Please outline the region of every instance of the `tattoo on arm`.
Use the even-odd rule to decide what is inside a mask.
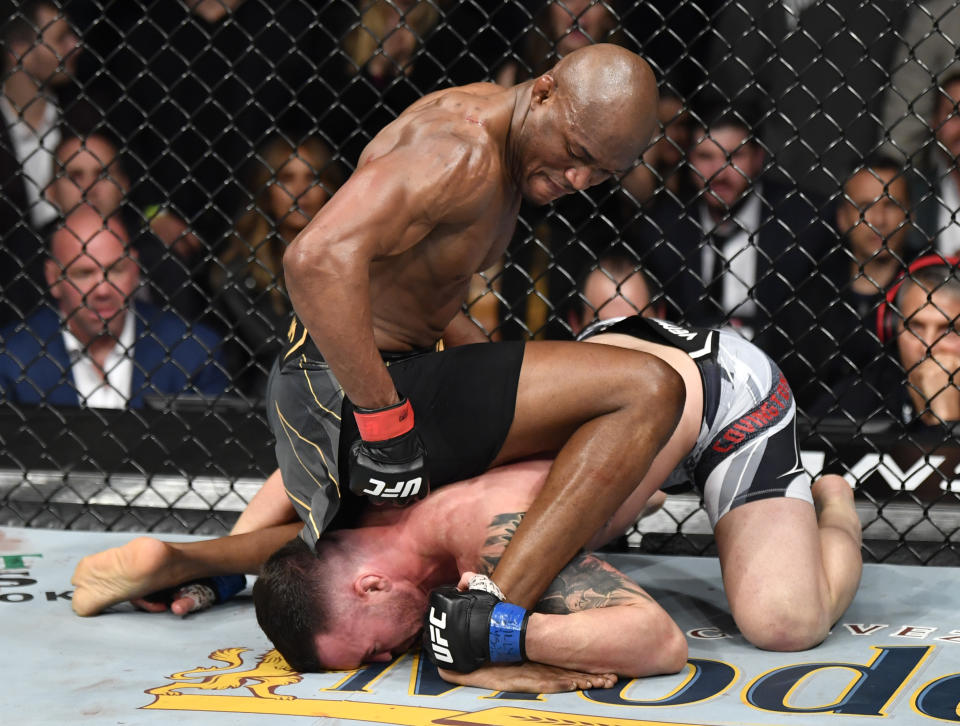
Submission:
[[[611,565],[592,554],[580,553],[566,566],[550,585],[535,610],[542,613],[563,614],[597,608],[653,601],[638,585]]]
[[[547,590],[535,609],[539,612],[554,614],[564,614],[595,608],[634,603],[640,600],[648,602],[653,601],[639,586],[611,565],[592,554],[580,553],[563,569]],[[494,569],[523,517],[523,512],[502,513],[493,518],[488,528],[488,534],[480,554],[479,573],[490,575]]]
[[[515,533],[518,526],[523,517],[523,512],[502,513],[493,518],[488,528],[488,534],[480,553],[480,573],[488,575],[492,573],[504,550]]]

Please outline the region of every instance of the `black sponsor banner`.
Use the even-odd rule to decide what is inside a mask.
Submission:
[[[897,501],[919,501],[960,506],[960,441],[957,430],[942,426],[928,427],[904,427],[871,422],[856,425],[845,422],[820,421],[815,428],[809,423],[801,423],[799,430],[800,445],[804,456],[804,465],[811,474],[834,473],[842,475],[857,486],[858,494],[880,502]]]

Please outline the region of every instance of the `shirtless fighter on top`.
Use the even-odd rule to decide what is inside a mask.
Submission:
[[[675,427],[683,407],[685,386],[675,371],[656,357],[616,348],[555,342],[489,343],[460,311],[471,277],[500,258],[512,236],[522,197],[542,205],[631,169],[655,128],[656,86],[652,71],[640,57],[618,46],[600,44],[569,54],[544,76],[508,89],[480,83],[434,93],[416,102],[375,137],[362,154],[355,172],[286,251],[285,281],[297,315],[268,384],[267,403],[284,488],[305,525],[302,536],[312,546],[338,513],[345,515],[361,495],[392,505],[422,497],[432,487],[472,477],[495,465],[542,452],[557,454],[547,480],[493,574],[485,585],[518,606],[531,607],[560,570],[636,488]]]

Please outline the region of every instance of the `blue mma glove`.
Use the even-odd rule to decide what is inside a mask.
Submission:
[[[426,467],[424,446],[415,428],[413,409],[408,399],[404,398],[397,404],[381,409],[356,409],[354,413],[361,439],[351,446],[349,488],[355,494],[365,496],[376,504],[388,503],[403,506],[423,498],[429,493],[429,477]]]
[[[230,599],[246,587],[246,579],[244,575],[240,574],[231,574],[233,575],[218,576],[212,577],[202,581],[204,584],[208,584],[213,590],[215,594],[215,604],[220,604]]]
[[[488,663],[511,663],[525,660],[525,637],[529,614],[524,608],[500,601],[492,594],[477,590],[459,591],[456,587],[446,586],[432,590],[430,595],[428,611],[424,627],[423,645],[429,660],[438,667],[463,673],[471,672]]]

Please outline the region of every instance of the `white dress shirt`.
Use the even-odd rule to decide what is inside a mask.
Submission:
[[[942,168],[938,192],[938,200],[937,231],[934,246],[941,255],[948,256],[955,256],[960,253],[960,192],[956,176]]]
[[[129,308],[125,314],[124,324],[119,340],[108,353],[105,359],[102,378],[97,366],[81,342],[64,325],[62,335],[71,363],[71,371],[81,406],[92,408],[117,409],[126,408],[131,395],[135,333],[135,314]]]
[[[43,192],[54,177],[55,150],[61,139],[61,134],[58,123],[60,113],[53,100],[46,99],[44,115],[39,128],[35,129],[23,120],[4,95],[0,94],[0,112],[10,134],[13,151],[21,167],[31,222],[35,229],[41,229],[57,217],[57,209],[45,199]]]

